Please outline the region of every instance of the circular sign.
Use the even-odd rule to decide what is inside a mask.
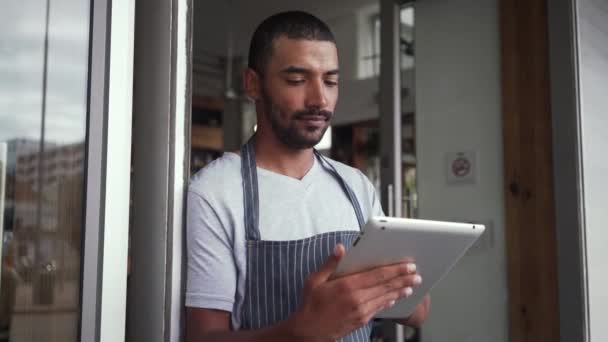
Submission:
[[[460,178],[465,177],[470,174],[471,170],[471,163],[468,159],[463,157],[459,157],[453,161],[451,167],[453,175]]]

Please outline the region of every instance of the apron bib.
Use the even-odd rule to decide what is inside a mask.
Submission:
[[[359,235],[359,231],[338,231],[319,234],[305,239],[282,241],[266,241],[260,239],[259,222],[259,203],[257,173],[253,137],[241,149],[243,188],[247,254],[247,262],[245,295],[242,313],[242,329],[257,329],[269,326],[287,318],[300,306],[304,282],[310,273],[316,272],[332,253],[335,245],[340,242],[348,249]],[[315,155],[323,168],[336,178],[350,201],[361,229],[365,222],[359,203],[353,191],[330,163],[319,153],[315,149]],[[339,340],[346,342],[358,342],[369,341],[371,330],[371,322]]]

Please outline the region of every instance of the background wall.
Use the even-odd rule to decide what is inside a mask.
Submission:
[[[379,81],[378,77],[371,78],[360,80],[353,79],[340,81],[340,98],[336,110],[336,115],[333,121],[333,125],[338,125],[379,118],[379,106],[378,102],[379,96]],[[402,112],[407,113],[414,112],[415,95],[414,82],[414,69],[402,70],[402,88],[408,88],[408,95],[403,98],[402,103]]]
[[[416,3],[416,68],[415,72],[416,98],[419,210],[421,218],[490,222],[489,240],[467,256],[432,292],[433,298],[432,312],[429,321],[423,326],[423,342],[453,341],[458,342],[489,341],[508,341],[506,266],[504,232],[503,168],[500,83],[498,0],[425,0]],[[446,181],[446,152],[475,151],[477,162],[477,178],[474,184],[449,185]]]

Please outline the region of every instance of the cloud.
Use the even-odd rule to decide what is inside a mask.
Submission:
[[[39,139],[42,116],[41,111],[45,8],[46,0],[2,0],[2,10],[0,14],[0,80],[0,142],[17,138]],[[67,143],[82,141],[85,135],[89,34],[89,2],[80,0],[50,0],[50,6],[47,87],[46,140],[50,142]]]

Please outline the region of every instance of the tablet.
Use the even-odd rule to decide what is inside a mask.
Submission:
[[[375,267],[403,262],[414,262],[423,280],[422,284],[414,289],[413,295],[408,298],[404,298],[396,302],[394,306],[378,313],[374,318],[386,318],[401,319],[410,316],[417,305],[423,298],[449,271],[473,244],[486,228],[481,224],[459,223],[423,220],[385,217],[373,217],[367,223],[359,236],[340,262],[335,272],[336,276],[344,275],[361,271]]]

